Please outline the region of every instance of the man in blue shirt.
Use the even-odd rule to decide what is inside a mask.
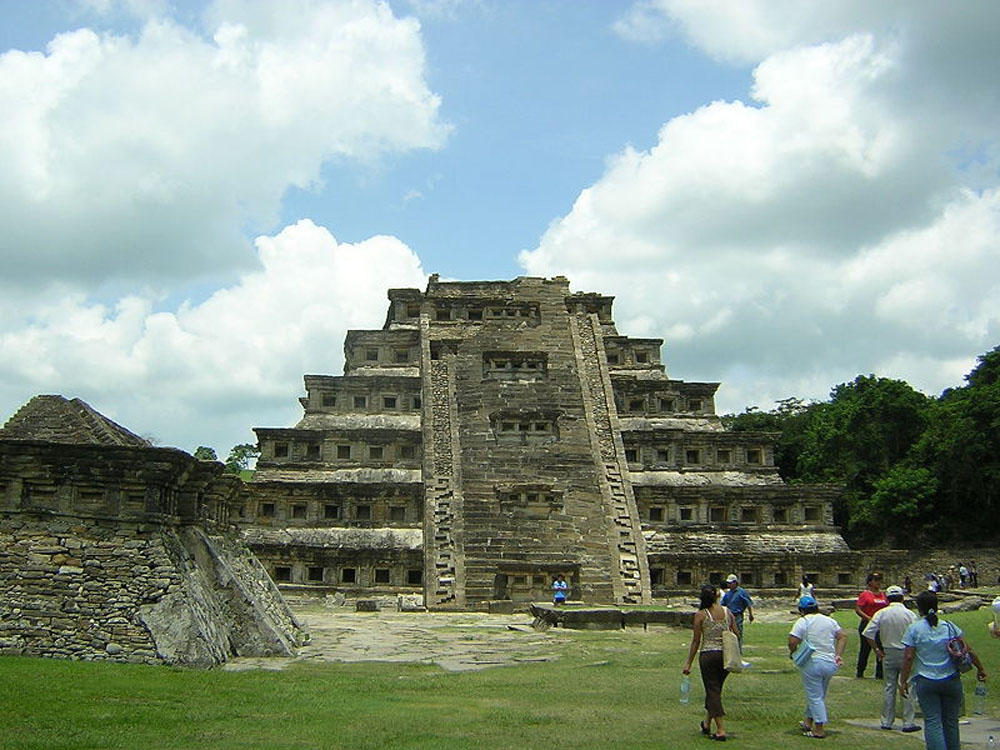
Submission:
[[[739,586],[739,579],[735,574],[731,574],[725,579],[728,589],[722,597],[721,604],[732,612],[736,621],[741,648],[743,643],[743,629],[744,613],[746,613],[750,622],[754,622],[754,616],[751,597],[746,590]]]

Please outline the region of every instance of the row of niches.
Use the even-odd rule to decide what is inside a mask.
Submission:
[[[738,468],[756,468],[773,466],[773,456],[771,451],[762,446],[748,447],[718,447],[671,445],[649,446],[638,446],[625,444],[625,458],[631,471],[645,471],[666,470],[680,467],[723,470]]]
[[[422,400],[419,394],[384,393],[380,392],[359,393],[355,391],[341,393],[330,390],[309,392],[308,400],[310,411],[338,413],[358,413],[371,414],[421,412]]]
[[[489,322],[527,322],[533,325],[540,323],[540,310],[538,305],[533,303],[506,303],[502,302],[465,304],[461,303],[447,304],[438,302],[431,308],[430,317],[431,322],[444,323],[464,323],[479,324]],[[408,319],[411,319],[412,305],[407,310]]]
[[[734,571],[730,570],[705,572],[691,569],[668,568],[663,566],[650,565],[650,581],[652,589],[675,587],[699,587],[705,583],[721,587],[726,577],[734,573],[739,577],[740,585],[746,587],[792,587],[797,585],[803,575],[808,576],[810,581],[818,588],[822,586],[843,586],[854,585],[857,576],[849,571],[811,572],[801,573],[796,569],[784,568]]]
[[[423,521],[423,499],[399,497],[385,498],[359,498],[345,498],[334,501],[279,498],[257,500],[255,504],[256,510],[251,522],[321,527],[326,526],[364,526],[368,527],[393,526],[420,526]]]
[[[402,367],[412,367],[420,364],[420,346],[418,342],[409,346],[393,345],[377,346],[373,344],[367,344],[355,347],[348,353],[348,369],[353,369],[357,367],[393,366]]]
[[[635,416],[682,414],[714,414],[714,403],[712,399],[707,399],[700,396],[684,396],[676,393],[660,394],[654,393],[641,396],[629,396],[615,392],[615,405],[619,415],[624,417]]]
[[[70,513],[123,515],[144,514],[176,515],[178,511],[177,493],[168,488],[155,488],[88,485],[65,483],[61,484],[23,481],[0,480],[0,507],[45,510]]]
[[[547,355],[543,353],[484,353],[482,379],[541,379],[547,376]]]
[[[301,441],[273,441],[265,439],[261,444],[262,457],[278,462],[316,461],[361,462],[370,465],[390,466],[396,468],[419,468],[422,454],[421,446],[416,443],[372,443],[334,439],[322,442],[313,440]]]
[[[331,566],[305,562],[303,563],[273,563],[269,565],[273,580],[277,583],[290,583],[323,586],[345,587],[352,590],[385,586],[420,588],[423,583],[423,568],[409,567],[387,563],[370,565],[352,564]]]
[[[621,349],[616,349],[608,348],[606,352],[606,359],[609,367],[635,367],[646,368],[659,365],[656,350],[649,348]]]
[[[832,507],[827,503],[787,504],[748,504],[711,502],[680,504],[673,503],[649,504],[640,501],[639,508],[642,520],[651,524],[747,524],[751,525],[774,524],[832,524]]]
[[[533,418],[527,416],[517,419],[494,416],[491,420],[491,428],[498,443],[515,444],[546,443],[559,441],[559,430],[557,420],[540,416]]]

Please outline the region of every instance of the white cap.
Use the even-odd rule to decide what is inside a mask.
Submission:
[[[729,574],[726,579],[726,583],[730,583],[737,582],[739,581],[738,577],[734,574]]]

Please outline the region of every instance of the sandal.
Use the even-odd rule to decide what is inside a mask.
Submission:
[[[700,728],[702,734],[707,736],[711,734],[710,726],[706,726],[704,722],[699,722]]]
[[[823,735],[815,734],[811,731],[802,732],[804,737],[820,739],[824,739],[826,736],[824,733]]]
[[[727,735],[712,734],[711,737],[712,740],[722,741],[726,741],[727,739]]]

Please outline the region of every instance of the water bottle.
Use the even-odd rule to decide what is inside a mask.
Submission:
[[[997,750],[997,743],[994,735],[987,735],[986,742],[986,750]]]
[[[684,675],[680,684],[680,704],[689,704],[690,700],[691,684],[691,679],[689,675]]]
[[[974,692],[973,709],[973,714],[978,715],[985,715],[987,690],[986,683],[983,681],[977,681]]]

